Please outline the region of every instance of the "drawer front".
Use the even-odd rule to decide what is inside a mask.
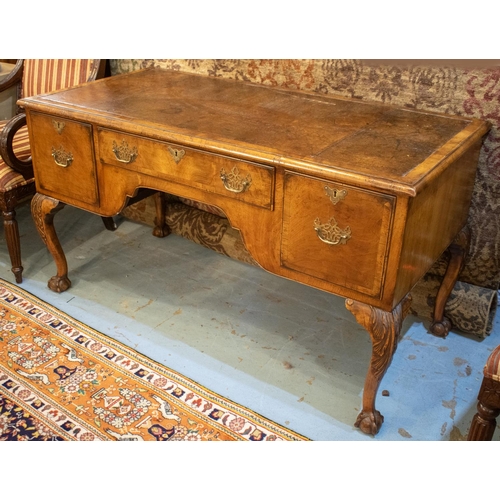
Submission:
[[[117,166],[156,177],[165,179],[240,200],[249,204],[271,209],[274,186],[274,168],[242,161],[219,155],[200,152],[190,148],[116,132],[105,129],[98,129],[99,156],[102,163]]]
[[[379,296],[382,289],[392,216],[395,203],[394,197],[337,183],[286,172],[285,177],[283,225],[281,249],[281,262],[283,266],[352,290],[373,296]]]
[[[45,194],[52,195],[58,199],[71,202],[77,201],[92,206],[98,206],[98,190],[91,125],[74,121],[37,113],[31,113],[30,124],[34,132],[34,143],[32,144],[35,175],[38,190]]]

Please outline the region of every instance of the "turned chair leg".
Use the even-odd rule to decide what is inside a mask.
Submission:
[[[500,383],[491,378],[484,378],[478,396],[477,412],[473,418],[467,439],[469,441],[491,441],[496,427],[496,419],[500,413]]]
[[[11,269],[15,277],[16,283],[22,283],[22,274],[23,270],[21,258],[20,238],[19,233],[18,224],[16,218],[16,213],[14,209],[8,209],[3,211],[4,227],[4,231],[8,250],[12,267]]]

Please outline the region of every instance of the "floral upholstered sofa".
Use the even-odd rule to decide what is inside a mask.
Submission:
[[[470,252],[464,268],[446,306],[445,312],[455,329],[482,337],[490,332],[497,305],[497,293],[500,277],[500,167],[500,66],[479,62],[423,63],[419,62],[342,60],[247,60],[113,59],[110,64],[112,75],[154,66],[169,69],[235,79],[265,85],[339,95],[356,99],[374,101],[417,109],[479,118],[489,121],[492,127],[482,147],[469,219],[472,235]],[[249,263],[253,263],[236,230],[231,227],[224,215],[215,208],[170,197],[167,205],[166,220],[172,231],[223,254]],[[447,265],[447,255],[443,256],[417,285],[412,293],[412,313],[428,320],[431,316],[436,292]],[[154,200],[148,198],[126,208],[123,213],[125,217],[153,226],[155,215]]]

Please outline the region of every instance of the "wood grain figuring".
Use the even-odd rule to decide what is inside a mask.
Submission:
[[[397,162],[386,164],[384,160],[401,155],[400,151],[405,149],[399,137],[407,133],[413,137],[412,148],[438,152],[461,130],[468,136],[475,132],[482,134],[488,130],[485,124],[477,120],[396,109],[390,106],[366,103],[340,98],[281,90],[229,80],[155,69],[149,69],[108,78],[105,85],[84,87],[48,95],[30,103],[32,108],[46,105],[59,107],[61,115],[71,115],[78,119],[92,115],[94,123],[111,123],[123,131],[197,147],[216,152],[224,152],[243,158],[251,157],[265,163],[286,165],[303,169],[312,168],[334,172],[337,160],[331,161],[334,145],[341,151],[346,138],[356,139],[360,134],[366,137],[366,143],[356,143],[361,152],[355,159],[339,167],[336,173],[350,178],[364,175],[382,179],[392,189],[414,187],[429,171],[422,172],[417,168],[425,158],[425,154],[414,155],[407,150],[410,159],[402,167],[396,168]],[[429,124],[434,119],[441,130],[441,142],[437,141],[432,126],[420,127],[424,116]],[[368,127],[385,119],[392,125],[384,127]],[[392,118],[395,113],[406,115],[406,120]],[[413,128],[408,130],[407,123],[413,123]]]
[[[476,172],[477,161],[481,144],[478,140],[468,151],[458,158],[433,182],[428,184],[417,197],[410,199],[404,238],[402,244],[402,252],[399,276],[394,295],[394,305],[405,295],[405,291],[411,289],[441,255],[451,243],[460,230],[467,224],[467,220]]]
[[[144,189],[175,195],[218,207],[226,214],[231,225],[239,230],[250,255],[267,271],[344,297],[359,323],[369,331],[374,348],[363,396],[364,408],[356,423],[363,432],[375,434],[384,420],[374,406],[379,383],[393,356],[412,287],[443,253],[466,223],[481,140],[489,126],[480,121],[300,92],[279,90],[230,80],[152,69],[106,79],[71,90],[21,100],[28,114],[38,194],[32,209],[59,271],[48,285],[57,292],[70,286],[63,253],[52,225],[59,200],[107,217],[117,214]],[[73,152],[71,165],[61,167],[54,162],[53,147]],[[451,271],[439,295],[439,303],[445,300],[456,277]],[[162,237],[170,232],[159,219],[154,234]],[[158,195],[157,219],[164,218],[163,196]]]
[[[56,120],[50,116],[31,112],[29,116],[29,127],[39,130],[39,134],[32,147],[36,164],[35,168],[37,173],[35,180],[38,192],[60,196],[62,200],[67,202],[80,201],[85,205],[93,207],[98,206],[98,191],[91,125],[70,120]],[[70,165],[65,167],[57,163],[53,155],[54,150],[67,153],[71,159]]]
[[[267,208],[271,208],[272,203],[274,172],[270,167],[242,161],[236,161],[232,158],[219,155],[201,153],[191,148],[182,147],[172,144],[144,139],[128,134],[118,134],[112,130],[98,129],[99,159],[102,164],[119,166],[133,171],[197,187],[208,192],[213,192]],[[229,191],[225,186],[220,174],[222,168],[228,175],[236,168],[242,179],[250,178],[250,186],[240,193]],[[118,160],[113,152],[113,145],[123,145],[131,151],[136,151],[137,157],[128,163]],[[178,157],[174,156],[177,150]]]
[[[286,172],[285,182],[282,243],[281,247],[282,265],[308,275],[371,295],[378,296],[381,290],[392,217],[392,212],[395,201],[394,197],[340,184],[327,183],[320,180]],[[323,225],[334,219],[340,231],[349,228],[350,238],[345,243],[333,244],[326,243],[319,238],[314,229],[316,220]],[[325,187],[345,191],[345,198],[335,204],[327,197]]]

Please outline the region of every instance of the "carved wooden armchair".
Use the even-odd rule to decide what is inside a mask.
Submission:
[[[493,350],[490,355],[483,370],[483,381],[478,396],[477,412],[474,417],[467,438],[470,441],[491,441],[496,427],[496,419],[500,413],[500,345]]]
[[[18,113],[9,120],[0,121],[0,209],[3,215],[5,235],[13,272],[17,283],[22,283],[22,267],[19,232],[15,209],[17,205],[33,196],[35,192],[35,186],[28,134],[25,114],[18,108]],[[106,60],[95,59],[83,60],[52,60],[20,59],[12,71],[4,80],[0,81],[0,92],[17,85],[17,97],[25,97],[59,90],[104,77]],[[116,229],[112,218],[103,218],[106,227],[111,230]]]

